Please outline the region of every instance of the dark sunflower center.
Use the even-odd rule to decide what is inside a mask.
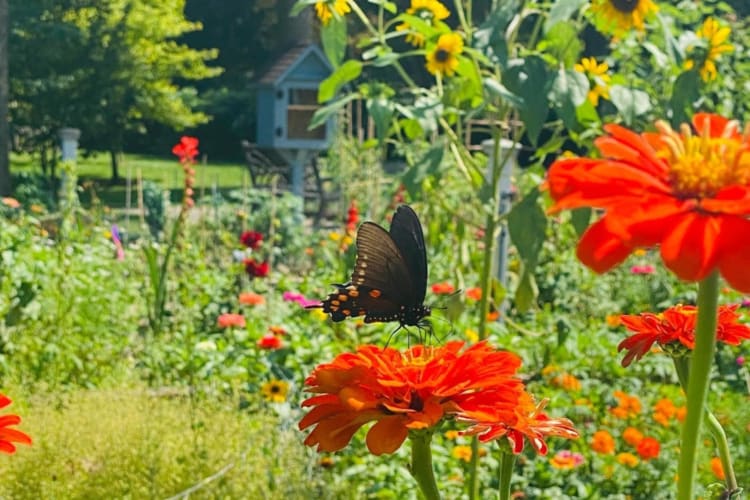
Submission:
[[[617,10],[624,13],[630,13],[634,11],[637,7],[640,0],[611,0],[611,3],[614,7]]]
[[[272,387],[271,385],[270,392],[273,393],[277,393],[281,392],[281,388],[279,386],[273,385]]]
[[[435,59],[437,62],[444,63],[450,58],[450,53],[444,49],[440,48],[438,48],[435,53]]]

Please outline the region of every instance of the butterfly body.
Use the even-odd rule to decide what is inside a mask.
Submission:
[[[389,231],[372,222],[364,222],[359,228],[356,241],[357,256],[354,270],[348,283],[336,285],[337,289],[318,305],[337,322],[349,317],[364,316],[365,323],[398,321],[401,326],[420,326],[431,312],[431,307],[424,305],[427,279],[427,266],[424,240],[421,224],[411,207],[404,205],[397,209]]]

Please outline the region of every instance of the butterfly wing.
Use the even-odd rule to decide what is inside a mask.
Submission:
[[[400,205],[397,210],[392,220],[390,234],[405,262],[411,284],[412,296],[408,305],[413,306],[418,306],[423,304],[425,298],[427,282],[427,269],[426,250],[422,226],[415,212],[408,205]]]

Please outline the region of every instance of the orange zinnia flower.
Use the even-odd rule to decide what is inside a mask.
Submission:
[[[21,418],[17,415],[11,414],[0,415],[0,452],[11,454],[15,453],[16,449],[14,442],[29,445],[33,444],[31,438],[26,434],[18,430],[9,428],[12,426],[17,425],[21,422]],[[10,405],[12,401],[7,396],[0,394],[0,409]]]
[[[639,315],[622,315],[621,319],[624,325],[636,334],[622,341],[618,346],[618,351],[624,350],[628,351],[622,362],[622,366],[627,366],[634,360],[638,360],[648,353],[654,343],[665,345],[678,342],[688,349],[694,348],[697,313],[697,308],[693,306],[676,305],[659,314],[649,313],[643,313]],[[740,305],[722,305],[718,307],[717,340],[733,345],[737,345],[743,340],[750,339],[750,327],[739,322],[739,316],[736,311]]]
[[[466,297],[472,300],[478,301],[481,299],[482,293],[482,289],[479,287],[473,287],[466,290]]]
[[[672,401],[665,398],[660,400],[655,404],[654,409],[654,420],[664,426],[668,426],[672,417],[676,416],[677,409]]]
[[[717,115],[701,113],[694,115],[692,129],[685,123],[678,133],[663,121],[656,122],[657,133],[637,134],[626,128],[612,124],[604,126],[609,135],[595,140],[602,159],[575,158],[558,160],[550,167],[546,184],[554,201],[551,212],[582,207],[602,208],[605,214],[585,232],[578,246],[578,259],[597,272],[604,272],[619,264],[637,248],[659,245],[664,264],[682,280],[699,281],[717,268],[732,287],[743,292],[750,291],[750,252],[746,251],[750,244],[750,127],[742,134],[737,122]]]
[[[220,328],[238,327],[240,328],[245,326],[245,320],[244,316],[240,314],[230,313],[225,313],[220,315],[217,319],[217,326]]]
[[[660,450],[660,444],[655,438],[649,437],[645,437],[637,446],[636,450],[640,457],[644,460],[649,460],[658,457]]]
[[[521,363],[520,358],[511,353],[493,350],[486,342],[473,345],[462,352],[464,342],[454,341],[439,347],[415,346],[403,353],[391,348],[382,348],[372,345],[361,345],[356,352],[339,354],[331,363],[319,365],[305,381],[310,391],[317,394],[301,404],[313,409],[299,422],[300,429],[316,426],[304,441],[307,446],[317,445],[318,451],[336,451],[345,447],[359,428],[370,422],[375,422],[368,432],[366,440],[369,450],[376,455],[395,452],[407,437],[409,431],[435,427],[447,413],[458,415],[464,408],[511,415],[523,390],[522,382],[514,376]]]
[[[453,293],[455,291],[455,287],[451,284],[447,282],[439,282],[441,283],[436,283],[431,286],[433,293],[440,295],[444,295]]]
[[[592,450],[598,453],[603,454],[610,454],[614,453],[615,449],[615,443],[614,439],[609,432],[604,430],[600,430],[595,432],[592,438],[591,446]]]
[[[249,305],[253,306],[265,304],[265,299],[263,295],[258,294],[254,292],[244,292],[239,295],[239,303],[245,305]]]
[[[720,457],[713,457],[710,462],[710,466],[713,473],[719,480],[725,480],[725,473],[721,461]]]
[[[460,420],[473,424],[464,434],[479,434],[479,441],[485,442],[506,436],[515,454],[522,453],[524,446],[524,437],[528,440],[537,452],[542,455],[546,455],[548,448],[545,439],[548,435],[573,439],[579,437],[579,433],[575,429],[572,422],[566,418],[551,418],[543,411],[547,400],[536,403],[530,394],[523,392],[511,414],[506,411],[497,411],[497,406],[493,409],[488,408],[484,405],[474,406],[463,405],[463,412],[456,417]],[[497,397],[503,397],[499,393]]]
[[[610,411],[615,417],[623,419],[631,417],[635,417],[639,415],[642,409],[640,400],[636,396],[632,396],[618,390],[619,391],[614,391],[613,395],[618,399],[618,406],[614,408],[610,409]]]
[[[633,427],[627,427],[623,432],[622,437],[625,442],[631,446],[636,447],[642,441],[644,437],[642,433],[637,429]]]

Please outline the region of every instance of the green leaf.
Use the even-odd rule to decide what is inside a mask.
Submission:
[[[361,62],[354,60],[348,60],[340,66],[327,78],[320,84],[318,95],[318,102],[326,102],[334,97],[341,86],[359,77],[362,71],[363,66]]]
[[[632,124],[635,118],[644,114],[653,108],[648,95],[645,91],[630,88],[619,85],[612,85],[609,90],[610,99],[622,116],[626,124]]]
[[[689,122],[694,110],[693,103],[697,101],[701,96],[700,92],[701,82],[698,70],[689,70],[680,74],[674,83],[670,100],[670,106],[673,112],[672,123],[675,127],[682,123]]]
[[[378,140],[382,143],[387,137],[394,110],[393,101],[382,96],[377,96],[377,97],[366,100],[366,105],[369,115],[374,120]]]
[[[509,90],[523,99],[523,105],[518,108],[519,114],[526,127],[526,132],[532,145],[536,145],[540,133],[549,111],[549,104],[548,93],[554,77],[548,70],[546,62],[540,56],[532,55],[511,65],[503,75],[503,82]]]
[[[330,117],[334,115],[348,103],[353,100],[358,98],[360,95],[355,93],[347,95],[317,110],[314,114],[308,127],[309,131],[325,123]]]
[[[583,48],[583,43],[579,37],[579,32],[572,22],[563,22],[557,24],[547,32],[545,39],[540,44],[539,49],[554,56],[564,67],[571,67],[576,63]]]
[[[589,207],[583,207],[571,210],[571,222],[578,236],[580,237],[588,227],[591,217],[592,213],[592,209]]]
[[[498,81],[493,78],[485,78],[483,81],[484,88],[490,93],[510,103],[515,107],[521,107],[523,104],[523,99],[510,91]]]
[[[392,14],[396,14],[397,10],[396,4],[390,1],[386,0],[368,0],[368,2],[373,4],[382,6],[384,10]]]
[[[546,236],[547,218],[538,201],[539,195],[539,189],[535,187],[518,203],[514,206],[508,216],[508,228],[511,240],[518,250],[520,258],[532,273],[536,266],[537,260]]]
[[[582,5],[588,1],[586,0],[557,0],[552,6],[549,12],[545,26],[547,32],[558,24],[557,23],[571,19],[579,10]]]
[[[552,85],[550,95],[552,100],[552,104],[556,107],[558,113],[567,128],[573,129],[578,127],[576,108],[586,102],[589,89],[589,79],[583,74],[573,70],[560,69],[557,74]]]
[[[482,51],[492,62],[498,64],[503,68],[507,66],[508,54],[508,46],[505,34],[506,28],[519,11],[521,3],[519,0],[506,0],[502,2],[497,2],[498,7],[488,14],[485,22],[480,25],[478,30],[474,33],[475,46],[478,50]]]
[[[538,288],[532,271],[528,267],[524,266],[524,269],[515,292],[514,299],[515,307],[519,312],[523,313],[531,309],[535,304],[536,298],[538,295]]]
[[[320,35],[323,49],[329,61],[334,68],[338,68],[341,64],[346,54],[347,34],[346,22],[342,20],[333,19],[328,23],[320,28]]]
[[[411,196],[415,197],[422,188],[422,183],[428,175],[433,175],[438,172],[442,162],[445,150],[445,146],[442,140],[438,140],[417,162],[417,163],[407,170],[403,176],[402,180],[407,190]]]

